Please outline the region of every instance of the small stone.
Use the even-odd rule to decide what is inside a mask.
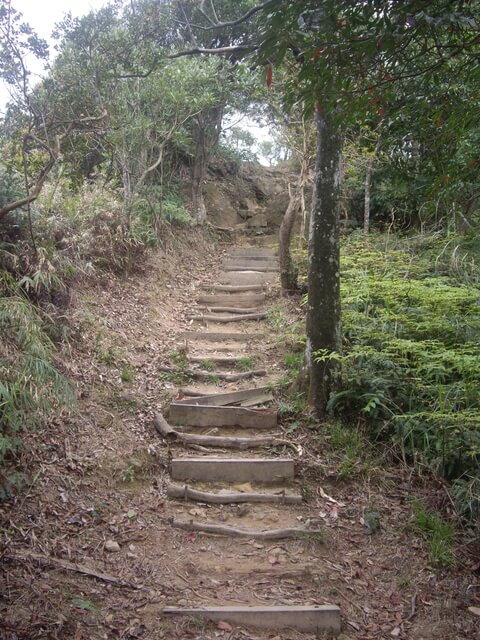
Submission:
[[[393,637],[399,637],[401,632],[401,630],[399,627],[395,627],[391,632],[390,635]]]
[[[112,540],[107,540],[105,544],[105,550],[109,552],[119,552],[120,550],[120,546],[116,541]]]
[[[473,606],[468,608],[468,611],[474,615],[478,617],[480,617],[480,607],[475,607]]]

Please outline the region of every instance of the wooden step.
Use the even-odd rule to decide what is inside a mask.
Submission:
[[[294,481],[294,462],[291,458],[227,458],[206,456],[204,457],[193,457],[173,458],[171,462],[171,476],[173,480],[177,480],[201,482],[221,482],[238,483],[255,482],[265,484],[279,484]]]
[[[201,322],[215,322],[223,324],[227,323],[247,321],[258,321],[263,319],[267,316],[265,312],[261,312],[259,313],[248,313],[232,315],[222,315],[210,313],[204,313],[201,315],[193,315],[188,317],[189,320]]]
[[[220,274],[218,278],[219,282],[224,284],[237,285],[253,284],[270,283],[278,277],[274,272],[263,273],[258,271],[256,272],[225,272]]]
[[[202,405],[213,406],[223,406],[240,404],[247,400],[258,404],[273,400],[273,396],[268,386],[261,387],[230,392],[213,394],[201,394],[197,397],[190,397],[185,400],[176,400],[174,404]]]
[[[252,291],[265,291],[265,284],[237,285],[231,285],[209,284],[202,284],[199,289],[205,290],[209,290],[225,292],[232,293],[238,293]]]
[[[278,265],[264,266],[257,266],[252,264],[227,262],[223,264],[223,269],[228,272],[232,271],[239,272],[250,272],[254,273],[273,272],[278,272],[279,270]]]
[[[238,407],[220,406],[201,406],[194,403],[185,403],[180,401],[170,403],[169,420],[171,424],[191,426],[206,427],[236,426],[246,428],[269,429],[276,427],[278,418],[278,414],[276,410],[268,409],[251,409]]]
[[[244,314],[260,313],[264,312],[264,307],[252,307],[244,308],[238,307],[216,306],[203,305],[199,305],[197,308],[202,311],[214,313]]]
[[[248,308],[261,306],[265,302],[266,298],[265,293],[258,293],[254,294],[226,294],[204,295],[200,295],[197,299],[198,304],[205,304],[211,306],[226,306],[240,308]]]
[[[252,262],[260,264],[267,262],[272,262],[279,263],[279,259],[276,255],[262,256],[258,256],[250,254],[240,255],[230,254],[226,256],[228,260],[233,260],[238,261]]]
[[[243,247],[234,247],[229,250],[229,253],[234,256],[243,256],[247,255],[261,257],[273,257],[277,255],[277,251],[274,249],[265,247],[245,246]]]
[[[267,260],[265,259],[260,260],[253,258],[228,258],[222,263],[226,266],[237,265],[237,264],[246,265],[250,268],[254,270],[261,268],[270,268],[277,269],[279,268],[279,264],[278,260],[272,259]]]
[[[219,342],[223,341],[244,342],[249,342],[260,339],[261,335],[256,333],[214,332],[182,332],[179,337],[188,341],[200,341]]]
[[[243,451],[250,449],[288,444],[288,441],[279,439],[273,435],[252,437],[240,437],[220,436],[205,434],[186,433],[181,430],[175,430],[165,419],[161,413],[156,412],[154,416],[154,426],[161,436],[167,440],[188,446],[215,447],[213,448],[231,449]]]
[[[200,363],[211,362],[223,366],[234,366],[240,362],[245,359],[246,355],[233,356],[229,356],[213,354],[204,354],[200,355],[188,355],[188,361],[195,363]]]
[[[291,629],[304,633],[338,635],[341,630],[340,607],[333,605],[316,605],[302,606],[298,605],[260,606],[233,605],[228,606],[210,606],[202,608],[177,608],[169,607],[162,610],[165,615],[192,616],[196,618],[201,618],[213,621],[224,621],[234,625],[268,630]]]
[[[189,486],[185,484],[175,484],[171,483],[167,485],[167,497],[174,499],[189,500],[211,504],[230,504],[253,503],[288,504],[300,504],[304,501],[301,494],[297,492],[289,492],[285,489],[267,492],[263,491],[251,491],[223,490],[219,491],[201,490]]]

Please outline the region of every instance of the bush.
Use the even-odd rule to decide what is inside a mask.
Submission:
[[[344,354],[317,354],[317,359],[335,358],[339,363],[339,390],[330,397],[329,408],[333,413],[349,418],[363,414],[373,439],[393,439],[407,461],[428,463],[432,469],[453,481],[458,510],[466,515],[478,516],[480,472],[480,360],[477,353],[480,340],[479,271],[474,260],[480,244],[469,238],[448,237],[440,234],[401,239],[390,236],[353,234],[344,243],[341,262],[342,280],[341,286],[344,333]]]
[[[20,434],[38,427],[50,412],[63,406],[67,401],[71,401],[72,395],[69,385],[52,363],[53,345],[45,330],[45,323],[38,309],[22,295],[22,291],[19,285],[15,289],[4,287],[0,291],[0,498],[7,496],[19,478],[18,473],[7,471],[7,464],[14,456],[21,443]]]

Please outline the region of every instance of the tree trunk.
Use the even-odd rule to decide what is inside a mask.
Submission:
[[[279,232],[279,250],[280,272],[281,286],[283,295],[288,295],[298,288],[297,273],[292,260],[290,250],[292,231],[300,206],[301,194],[300,190],[294,188],[293,193],[290,189],[290,198],[288,206],[282,220]]]
[[[330,357],[333,352],[339,352],[341,345],[340,265],[339,234],[339,194],[341,162],[341,139],[340,130],[327,113],[320,109],[316,115],[317,143],[314,189],[309,231],[309,243],[307,329],[306,360],[309,371],[309,404],[318,418],[325,414],[327,402],[336,382],[336,361]],[[320,355],[323,359],[318,361]]]
[[[224,111],[225,104],[222,102],[221,104],[210,108],[198,115],[196,122],[196,134],[195,155],[193,160],[192,173],[192,204],[194,223],[201,224],[206,221],[207,213],[203,193],[203,185],[205,181],[208,167],[208,162],[211,150],[217,144],[221,131],[221,127]]]

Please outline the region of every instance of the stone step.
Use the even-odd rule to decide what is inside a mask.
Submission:
[[[293,504],[297,505],[303,503],[303,498],[301,494],[297,492],[284,489],[278,490],[272,490],[268,492],[257,489],[251,491],[229,490],[224,489],[220,490],[199,489],[185,484],[177,484],[171,483],[167,485],[167,496],[174,499],[189,500],[203,503],[214,504],[239,504],[248,503]]]
[[[171,615],[190,616],[215,621],[224,621],[234,625],[268,630],[293,629],[302,633],[308,633],[338,635],[341,630],[341,624],[340,607],[333,605],[311,605],[303,606],[299,605],[261,606],[229,605],[231,606],[215,606],[200,608],[177,608],[169,607],[164,609],[163,613],[167,616]]]
[[[171,476],[173,480],[177,480],[201,482],[228,482],[232,483],[255,482],[266,484],[279,484],[292,481],[294,477],[294,460],[289,458],[228,458],[204,456],[206,457],[195,457],[173,458],[171,462]]]
[[[227,294],[201,295],[197,298],[197,303],[212,306],[226,306],[240,308],[248,308],[260,306],[266,302],[266,297],[264,293],[244,294]]]
[[[224,341],[243,342],[249,342],[260,339],[261,335],[260,334],[252,333],[228,332],[187,332],[189,331],[180,333],[180,338],[189,341],[199,341],[220,342]]]
[[[252,409],[239,407],[219,406],[201,406],[195,403],[174,402],[170,403],[169,418],[170,424],[179,425],[206,427],[212,427],[233,426],[246,428],[269,429],[276,427],[278,419],[278,411],[270,409]]]

